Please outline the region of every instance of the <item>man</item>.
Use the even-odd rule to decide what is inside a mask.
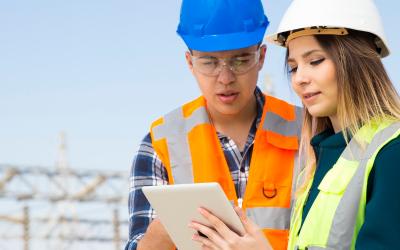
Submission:
[[[126,250],[139,249],[172,249],[174,245],[141,191],[141,187],[148,185],[157,185],[204,182],[219,182],[228,198],[243,208],[250,217],[260,226],[275,249],[286,249],[290,214],[297,168],[298,135],[301,122],[301,110],[281,100],[263,95],[257,87],[258,74],[264,63],[266,47],[262,42],[265,31],[269,23],[260,0],[183,0],[179,24],[177,32],[185,42],[189,50],[185,55],[187,63],[199,86],[202,94],[199,98],[180,107],[154,122],[151,127],[150,132],[144,139],[134,160],[131,173],[131,187],[129,199],[130,221],[130,239],[126,246]]]

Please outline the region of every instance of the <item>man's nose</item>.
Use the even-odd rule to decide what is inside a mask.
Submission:
[[[225,61],[220,62],[220,72],[218,76],[218,82],[222,83],[223,84],[229,84],[236,80],[234,79],[236,78],[231,66],[224,60]]]

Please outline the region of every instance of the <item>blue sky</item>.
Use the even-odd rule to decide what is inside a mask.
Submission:
[[[129,170],[132,158],[142,137],[147,133],[151,121],[183,103],[199,95],[196,83],[185,65],[184,54],[186,48],[175,32],[178,21],[180,1],[98,0],[14,0],[0,1],[0,163],[53,166],[57,158],[58,133],[65,130],[67,137],[69,162],[73,168],[88,169]],[[396,25],[399,21],[398,12],[399,3],[394,0],[375,0],[382,16],[392,53],[384,62],[396,88],[400,91],[400,74],[397,68],[400,63],[400,36]],[[273,82],[277,96],[288,101],[298,103],[283,72],[284,49],[269,44],[266,64],[260,75],[260,87],[267,73]],[[264,7],[271,23],[266,33],[274,33],[282,15],[289,4],[290,0],[264,0]]]

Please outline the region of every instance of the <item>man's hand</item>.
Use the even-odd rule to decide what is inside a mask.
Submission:
[[[139,241],[137,246],[137,250],[155,250],[153,249],[162,250],[169,250],[174,249],[174,245],[172,241],[167,232],[162,224],[159,219],[154,219],[150,224],[143,238]]]

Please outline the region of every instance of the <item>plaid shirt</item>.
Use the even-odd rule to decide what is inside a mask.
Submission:
[[[168,178],[166,169],[154,150],[152,144],[150,134],[147,134],[141,143],[138,151],[133,161],[130,176],[129,211],[129,240],[124,250],[135,250],[137,247],[137,242],[143,237],[146,230],[150,223],[156,216],[155,212],[151,207],[144,195],[141,189],[143,186],[158,185],[164,185],[168,184]],[[255,134],[259,123],[261,119],[265,98],[257,86],[255,93],[257,104],[257,116],[251,127],[243,152],[240,152],[234,141],[228,137],[217,132],[217,134],[234,182],[239,201],[243,197],[247,183],[250,163],[253,147]]]

